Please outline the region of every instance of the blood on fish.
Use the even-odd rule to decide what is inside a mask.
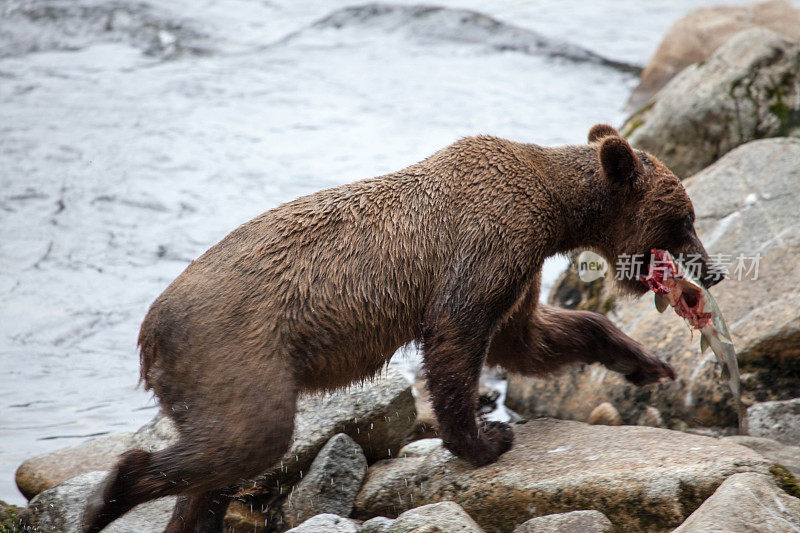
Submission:
[[[689,281],[682,268],[673,261],[669,253],[665,250],[653,249],[651,253],[653,257],[648,269],[648,275],[639,279],[644,283],[655,293],[666,296],[677,314],[686,320],[690,327],[698,330],[711,324],[711,313],[704,311],[706,301],[701,291],[689,288],[684,284],[679,283],[680,279]]]

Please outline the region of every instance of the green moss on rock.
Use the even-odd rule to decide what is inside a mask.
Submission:
[[[782,464],[776,463],[768,470],[773,476],[780,487],[786,492],[792,496],[800,498],[800,485],[792,473]]]

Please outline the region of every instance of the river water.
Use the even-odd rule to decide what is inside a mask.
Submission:
[[[442,9],[421,8],[411,3],[356,5],[330,1],[289,0],[59,1],[4,0],[0,5],[0,367],[0,499],[19,504],[25,502],[13,484],[13,472],[24,458],[79,442],[93,435],[138,428],[157,412],[151,396],[136,387],[139,363],[135,348],[138,327],[150,303],[189,262],[239,224],[273,206],[314,190],[401,169],[463,136],[486,133],[539,144],[583,143],[590,126],[598,122],[616,123],[636,76],[597,57],[643,66],[670,24],[694,7],[712,2],[691,0],[648,1],[441,1]],[[564,258],[548,262],[544,281],[549,284],[565,265]]]

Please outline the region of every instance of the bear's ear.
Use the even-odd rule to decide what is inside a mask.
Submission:
[[[637,177],[643,173],[643,167],[640,160],[626,140],[618,136],[611,136],[603,139],[599,151],[599,156],[602,172],[606,179],[615,184],[622,186],[632,186],[635,182]]]
[[[588,136],[588,142],[591,143],[597,142],[605,137],[612,136],[620,136],[617,130],[611,126],[606,124],[595,124],[590,130]]]

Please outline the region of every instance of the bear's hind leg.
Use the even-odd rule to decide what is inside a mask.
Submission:
[[[296,387],[288,361],[271,360],[262,368],[264,387],[253,386],[253,375],[240,368],[234,373],[215,372],[198,386],[199,392],[181,403],[180,438],[174,445],[156,452],[133,450],[126,452],[95,494],[90,498],[84,513],[82,526],[84,532],[97,532],[139,504],[169,495],[182,495],[177,504],[167,531],[221,531],[222,520],[228,501],[221,489],[259,475],[278,462],[290,445],[294,422]],[[215,393],[207,385],[221,379],[227,383],[226,394]]]

